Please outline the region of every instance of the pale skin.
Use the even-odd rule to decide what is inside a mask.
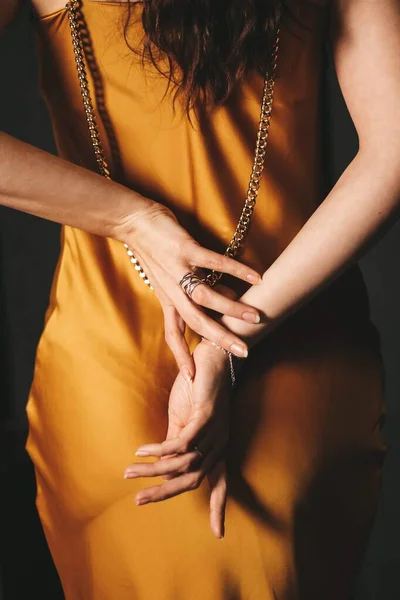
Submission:
[[[255,284],[258,276],[251,269],[201,248],[163,207],[119,185],[6,136],[0,135],[0,203],[27,212],[129,243],[148,273],[164,311],[167,340],[181,369],[170,394],[168,431],[165,441],[143,445],[136,454],[156,457],[163,460],[128,465],[125,478],[163,476],[163,483],[142,489],[135,497],[138,504],[161,501],[198,487],[206,475],[210,484],[210,527],[216,538],[223,535],[227,489],[224,455],[229,435],[229,375],[226,355],[208,341],[201,342],[191,356],[184,338],[185,324],[212,341],[243,356],[274,328],[325,287],[365,252],[397,217],[400,201],[400,0],[332,0],[331,40],[339,83],[359,137],[359,151],[327,197],[280,256],[263,275],[261,280],[236,301],[227,289],[215,291],[200,285],[192,303],[175,283],[192,266],[213,267]],[[34,4],[40,15],[63,7],[59,0],[36,0]],[[166,266],[153,254],[150,236],[155,229],[160,256],[172,256]],[[0,9],[0,25],[11,18],[12,8],[18,4],[11,1]],[[202,307],[213,308],[223,316],[216,321],[206,315]],[[193,448],[195,443],[206,457],[201,461]],[[169,240],[160,248],[159,238]],[[292,273],[301,273],[302,277],[294,278]]]

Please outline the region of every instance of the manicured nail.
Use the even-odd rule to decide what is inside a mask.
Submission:
[[[193,379],[190,372],[188,367],[185,365],[183,365],[181,369],[181,372],[184,378],[188,383],[192,383]]]
[[[251,274],[248,274],[246,278],[249,282],[253,284],[257,284],[261,283],[262,279],[263,278],[259,275],[254,274],[250,273]]]
[[[260,315],[249,312],[245,312],[242,314],[242,318],[246,321],[250,323],[254,323],[255,324],[260,322]]]
[[[240,357],[246,358],[248,355],[248,350],[243,346],[239,344],[235,343],[230,346],[230,348],[231,352],[237,356]]]
[[[138,476],[137,473],[128,471],[124,474],[124,478],[127,479],[134,478]]]
[[[150,452],[142,450],[137,450],[135,453],[136,456],[150,456]]]
[[[136,499],[136,505],[138,505],[145,504],[147,502],[147,498],[138,498],[140,499]]]

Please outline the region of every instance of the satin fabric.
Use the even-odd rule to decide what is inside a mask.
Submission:
[[[232,434],[228,454],[229,492],[224,540],[214,539],[209,527],[209,491],[206,479],[198,489],[160,503],[136,507],[134,493],[160,478],[125,481],[122,474],[140,444],[165,439],[169,391],[178,369],[164,339],[163,316],[157,299],[133,269],[121,243],[65,226],[43,333],[39,343],[27,411],[30,426],[27,450],[34,463],[37,481],[37,507],[67,600],[347,600],[355,581],[375,513],[381,482],[381,467],[386,448],[380,429],[385,410],[384,378],[378,333],[371,322],[367,294],[358,266],[353,267],[252,349],[233,399]],[[223,253],[235,227],[245,198],[254,152],[263,81],[258,74],[250,74],[225,105],[192,125],[178,105],[175,113],[165,79],[129,51],[122,34],[125,7],[117,2],[90,2],[83,3],[92,87],[102,138],[113,176],[139,192],[169,206],[192,235],[202,244]],[[272,118],[265,171],[251,229],[241,260],[262,272],[279,256],[323,199],[321,98],[324,43],[327,35],[327,10],[307,7],[301,14],[309,28],[282,28]],[[94,170],[96,167],[83,113],[66,9],[39,18],[36,26],[42,90],[48,105],[60,155]],[[135,41],[142,35],[138,5],[138,18],[130,33]],[[199,339],[191,330],[186,335],[192,349]]]

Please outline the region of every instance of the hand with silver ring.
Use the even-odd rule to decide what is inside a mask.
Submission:
[[[255,324],[261,320],[257,309],[242,302],[228,293],[221,293],[222,286],[210,287],[199,273],[205,270],[213,270],[233,276],[245,281],[250,285],[259,283],[261,278],[260,274],[232,258],[202,247],[178,222],[173,213],[165,206],[148,200],[148,208],[136,212],[124,221],[122,229],[116,237],[128,245],[146,273],[160,302],[164,315],[165,338],[184,377],[189,381],[195,376],[195,365],[185,337],[186,326],[199,335],[208,339],[236,355],[242,357],[247,355],[248,348],[246,343],[228,329],[207,311],[212,311],[221,315],[226,315]]]
[[[193,271],[189,271],[182,277],[178,284],[183,290],[189,298],[192,298],[192,294],[194,290],[198,285],[202,284],[206,284],[206,278],[198,275]]]

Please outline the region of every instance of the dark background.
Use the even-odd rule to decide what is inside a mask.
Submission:
[[[25,405],[31,380],[35,349],[40,334],[59,243],[59,227],[53,224],[0,206],[0,487],[0,600],[24,600],[29,597],[44,600],[61,600],[62,594],[56,573],[49,556],[34,504],[35,489],[32,468],[24,449],[26,434]],[[384,487],[378,515],[358,587],[357,600],[398,600],[400,596],[400,481],[400,375],[398,367],[400,352],[400,291],[398,262],[400,255],[399,222],[389,232],[360,263],[369,289],[373,320],[380,330],[387,377],[388,420],[384,431],[390,446],[384,469]],[[38,90],[32,26],[28,10],[24,10],[19,18],[0,40],[0,130],[54,153],[54,144],[46,111]],[[337,83],[331,60],[327,54],[326,83],[326,135],[330,185],[331,187],[357,151],[357,138]]]

